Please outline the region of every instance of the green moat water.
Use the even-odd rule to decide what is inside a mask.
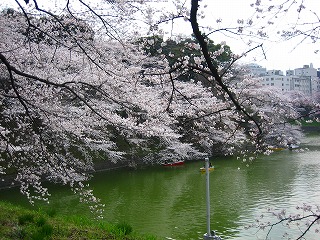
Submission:
[[[284,150],[267,156],[262,156],[249,166],[235,158],[222,158],[210,160],[216,168],[210,175],[211,229],[215,230],[224,239],[248,240],[259,239],[265,239],[267,232],[253,228],[246,229],[245,226],[254,223],[256,219],[264,215],[263,221],[277,222],[276,218],[267,213],[268,208],[279,210],[286,208],[288,213],[297,213],[296,205],[309,204],[316,205],[320,203],[320,135],[306,137],[303,142],[299,151]],[[206,205],[205,174],[200,173],[199,168],[203,166],[203,161],[189,162],[183,166],[166,168],[161,166],[135,170],[126,169],[96,173],[90,183],[96,196],[100,198],[105,205],[104,219],[111,222],[125,222],[130,224],[136,231],[155,235],[162,239],[201,239],[206,230]],[[51,189],[50,208],[55,208],[59,214],[84,214],[88,212],[85,206],[81,205],[75,196],[65,187],[50,185]],[[28,205],[27,201],[19,192],[18,188],[0,190],[0,200],[6,200],[17,204]],[[285,231],[298,234],[298,230],[277,226],[271,232],[269,237],[276,240],[281,238]],[[320,234],[316,235],[313,228],[305,238],[313,240],[320,239]],[[307,148],[310,150],[301,151]]]

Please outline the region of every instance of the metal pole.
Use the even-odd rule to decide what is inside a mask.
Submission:
[[[207,220],[207,232],[203,237],[204,240],[221,240],[221,238],[219,236],[215,235],[215,232],[210,230],[210,196],[209,179],[209,159],[207,156],[205,159],[206,181],[206,202]]]
[[[211,236],[210,225],[210,196],[209,179],[209,157],[205,158],[205,162],[206,178],[206,207],[207,225],[207,233],[210,237]]]

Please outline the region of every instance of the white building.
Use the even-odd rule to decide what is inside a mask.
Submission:
[[[306,76],[317,77],[317,69],[313,68],[313,64],[311,63],[309,67],[309,65],[305,65],[301,68],[296,68],[294,71],[295,75],[298,76]]]
[[[263,86],[271,86],[276,87],[280,89],[285,92],[288,91],[292,90],[291,81],[292,83],[292,76],[285,76],[281,70],[268,70],[267,73],[267,75],[263,77]]]
[[[317,69],[314,68],[312,63],[309,65],[305,65],[301,68],[294,69],[296,77],[297,76],[299,76],[299,82],[296,84],[300,86],[294,89],[297,90],[298,90],[303,92],[308,95],[313,95],[318,92],[319,92],[320,88],[320,84],[319,79],[317,75]]]
[[[320,78],[318,77],[319,73],[313,66],[313,64],[305,65],[301,68],[297,68],[293,70],[287,70],[285,76],[281,70],[267,70],[256,64],[250,64],[246,66],[251,71],[252,75],[257,77],[261,77],[263,80],[262,82],[263,86],[271,86],[276,87],[280,89],[284,92],[291,91],[300,91],[310,96],[314,95],[320,92]]]
[[[245,67],[250,70],[251,74],[254,76],[265,76],[267,71],[266,68],[264,68],[261,66],[257,64],[253,63],[249,64],[248,63]]]

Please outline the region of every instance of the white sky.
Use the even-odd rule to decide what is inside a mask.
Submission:
[[[319,48],[319,42],[314,44],[308,39],[300,44],[301,38],[296,38],[289,41],[283,41],[276,32],[283,28],[288,29],[297,21],[298,15],[297,9],[300,4],[299,0],[297,0],[298,4],[292,6],[292,7],[286,15],[281,15],[276,19],[270,18],[270,14],[259,23],[266,26],[267,18],[275,23],[267,28],[270,39],[263,41],[259,39],[249,38],[257,44],[252,44],[251,47],[257,46],[258,44],[263,43],[263,46],[267,60],[264,56],[261,49],[258,49],[248,54],[244,61],[249,62],[255,61],[258,64],[269,69],[279,69],[284,71],[290,69],[302,67],[303,65],[313,63],[315,68],[320,68],[320,51],[317,55],[313,52]],[[247,19],[255,13],[255,8],[250,7],[250,4],[257,2],[254,0],[224,0],[219,2],[219,8],[212,7],[212,15],[217,15],[224,21],[226,15],[232,27],[237,19]],[[315,20],[314,15],[308,10],[318,11],[320,12],[320,0],[303,0],[306,8],[299,17],[301,22],[311,21]],[[246,45],[249,39],[239,40],[238,36],[236,39],[224,39],[231,47],[232,51],[239,54],[249,49]],[[285,2],[285,0],[261,0],[261,5],[266,4],[277,4]],[[256,17],[252,17],[254,22],[259,21]],[[319,19],[317,24],[320,25]],[[215,1],[207,1],[212,3]]]
[[[216,44],[224,40],[234,53],[240,54],[250,49],[246,44],[250,39],[253,43],[250,47],[254,47],[262,43],[267,59],[264,59],[261,48],[251,52],[244,58],[240,61],[247,63],[255,62],[260,65],[269,69],[279,69],[283,71],[301,67],[306,64],[313,63],[315,68],[320,68],[320,52],[316,55],[314,51],[320,49],[320,42],[313,43],[308,39],[299,44],[301,38],[288,41],[284,41],[275,33],[284,28],[289,29],[297,20],[298,14],[297,9],[302,1],[307,8],[301,12],[300,19],[301,22],[312,21],[317,20],[309,10],[318,11],[320,16],[320,0],[296,0],[297,4],[293,5],[289,12],[285,15],[280,16],[276,19],[270,18],[270,14],[266,16],[263,20],[253,17],[254,23],[260,26],[264,25],[269,20],[273,21],[276,23],[268,27],[268,35],[271,37],[267,40],[250,37],[242,37],[235,35],[228,34],[228,36],[221,34],[210,35]],[[199,8],[205,11],[206,17],[201,24],[218,28],[233,27],[237,26],[237,20],[242,19],[246,20],[255,14],[255,7],[250,7],[250,4],[260,0],[201,0],[200,7],[207,5],[206,9]],[[191,34],[191,27],[189,23],[182,23],[179,20],[178,25],[174,25],[173,32],[189,35]],[[261,7],[272,4],[277,5],[288,0],[261,0]],[[0,6],[5,3],[14,4],[14,0],[2,0]],[[186,7],[190,5],[191,0],[185,0]],[[216,19],[221,19],[222,23],[216,23]],[[320,25],[319,19],[317,19],[319,27]],[[38,0],[39,4],[44,1]]]
[[[200,2],[200,6],[209,5],[204,10],[207,16],[204,21],[203,25],[210,25],[215,28],[236,27],[238,19],[247,19],[253,16],[253,22],[261,26],[265,24],[269,20],[274,21],[274,24],[268,26],[268,31],[269,39],[265,40],[249,37],[244,37],[228,34],[228,36],[221,34],[210,35],[216,44],[224,40],[234,53],[240,54],[250,49],[247,44],[250,39],[253,43],[250,47],[254,47],[262,43],[266,58],[266,60],[261,49],[257,49],[251,52],[244,58],[240,61],[247,63],[254,62],[268,69],[278,69],[284,71],[290,69],[300,68],[304,65],[312,63],[315,68],[320,68],[320,51],[317,55],[314,51],[320,49],[320,42],[313,43],[308,39],[300,43],[301,38],[296,38],[289,41],[284,41],[276,32],[283,29],[288,29],[296,23],[298,18],[298,13],[297,9],[301,2],[303,1],[306,8],[299,17],[298,21],[303,22],[318,21],[318,26],[320,26],[320,22],[311,11],[318,11],[320,17],[320,0],[296,0],[297,4],[293,5],[289,11],[285,14],[280,15],[277,19],[271,18],[269,12],[264,19],[257,19],[254,15],[256,12],[254,7],[250,7],[250,4],[256,2],[256,0],[222,0],[218,1],[208,0],[204,0]],[[261,0],[261,5],[279,4],[287,1],[285,0]],[[185,34],[191,29],[186,23],[175,28]],[[221,19],[220,27],[216,22],[217,19]]]

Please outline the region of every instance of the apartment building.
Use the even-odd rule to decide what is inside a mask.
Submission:
[[[267,70],[261,66],[257,64],[253,63],[249,63],[251,64],[247,64],[246,67],[246,68],[250,70],[250,71],[253,76],[263,76],[265,75]]]
[[[319,70],[315,69],[312,64],[308,65],[305,65],[301,68],[297,68],[293,70],[287,70],[285,76],[281,70],[267,70],[256,64],[250,64],[246,66],[250,71],[252,75],[258,77],[262,78],[262,82],[263,86],[272,86],[280,89],[284,92],[291,91],[300,91],[310,96],[320,92],[320,85]]]
[[[285,76],[281,70],[268,70],[265,76],[263,76],[263,83],[261,83],[265,86],[271,86],[276,87],[280,89],[285,92],[288,91],[292,90],[291,82],[292,76]]]
[[[299,68],[295,69],[295,75],[300,77],[301,81],[299,82],[301,83],[299,87],[302,89],[297,89],[307,93],[305,94],[309,93],[309,95],[313,95],[318,92],[320,92],[320,79],[318,76],[318,70],[314,68],[312,63],[309,65],[305,65],[301,68]]]

